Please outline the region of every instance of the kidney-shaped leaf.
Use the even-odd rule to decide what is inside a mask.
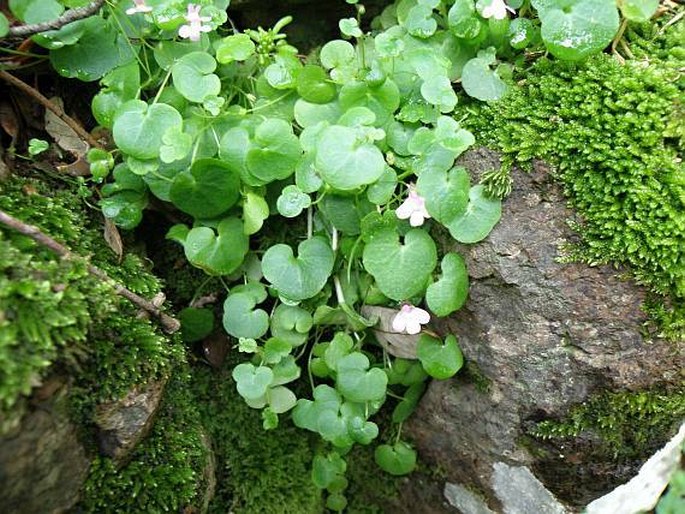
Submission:
[[[485,190],[483,185],[476,185],[471,188],[469,192],[469,203],[464,214],[452,220],[446,225],[449,230],[451,235],[458,241],[464,243],[474,243],[480,241],[486,237],[499,220],[501,216],[501,201],[496,198],[490,198],[485,195]]]
[[[186,257],[193,265],[202,269],[211,275],[228,275],[240,266],[249,248],[248,236],[244,235],[243,224],[238,218],[230,217],[221,221],[217,227],[218,235],[210,227],[196,227],[189,231],[183,244]]]
[[[298,138],[294,134],[291,124],[282,119],[272,118],[264,121],[256,128],[252,147],[246,153],[246,165],[249,173],[264,183],[284,179],[293,174],[302,152]]]
[[[361,140],[358,129],[337,125],[324,128],[317,145],[316,167],[324,181],[334,188],[341,190],[353,190],[359,187],[376,182],[385,171],[385,161],[382,153],[374,144]]]
[[[298,248],[298,257],[294,256],[291,246],[280,244],[270,247],[265,253],[262,260],[262,269],[265,277],[278,291],[281,296],[293,301],[298,301],[313,297],[322,289],[331,273],[335,259],[333,251],[328,243],[323,238],[315,237],[299,243]]]
[[[408,231],[401,243],[399,235],[394,229],[381,229],[373,234],[363,251],[363,264],[367,271],[374,277],[381,292],[391,298],[399,301],[407,299],[423,292],[430,276],[437,263],[437,252],[434,241],[428,233],[421,229],[412,229]]]
[[[238,292],[227,297],[224,303],[223,325],[227,333],[237,338],[249,338],[256,339],[261,337],[267,332],[269,325],[269,316],[263,309],[255,309],[256,304],[259,303],[258,298],[248,292]]]
[[[344,397],[350,401],[362,403],[369,401],[380,400],[385,396],[387,384],[387,376],[383,370],[379,368],[375,368],[369,369],[370,364],[368,358],[363,354],[359,352],[354,352],[337,360],[337,376],[336,387]]]
[[[437,281],[429,285],[426,292],[426,302],[431,311],[438,316],[446,316],[459,309],[465,303],[468,293],[468,275],[464,261],[460,255],[453,253],[448,253],[444,257],[441,263],[442,273],[442,277]]]
[[[250,363],[243,363],[236,366],[232,372],[232,376],[236,383],[239,394],[247,400],[256,400],[265,395],[270,384],[273,378],[273,373],[271,369],[265,366],[256,367]]]
[[[447,379],[454,375],[463,365],[464,359],[455,336],[451,334],[447,336],[443,342],[436,338],[423,333],[419,338],[417,349],[417,356],[426,372],[431,376],[438,379]]]
[[[454,167],[448,173],[436,168],[428,168],[422,172],[417,182],[417,189],[419,193],[425,200],[426,209],[433,218],[445,225],[464,213],[467,207],[470,182],[468,173],[464,167]]]
[[[164,134],[169,128],[181,126],[182,118],[179,112],[169,105],[160,103],[151,105],[139,100],[131,100],[122,105],[113,123],[113,137],[116,144],[121,151],[137,159],[144,160],[155,159],[159,156],[160,148],[163,143],[162,139]]]
[[[191,168],[175,176],[170,191],[170,197],[175,206],[181,210],[197,218],[211,218],[220,215],[237,202],[240,194],[240,180],[239,175],[223,162],[216,159],[202,159],[194,162]]]
[[[416,465],[417,455],[415,450],[405,442],[399,441],[392,446],[386,444],[377,446],[374,455],[375,461],[381,469],[392,475],[399,476],[409,474],[415,469]]]
[[[206,97],[218,95],[221,90],[221,83],[219,77],[212,73],[216,68],[216,61],[212,56],[205,52],[191,52],[183,56],[174,63],[171,68],[174,86],[181,95],[191,102],[202,103]]]
[[[542,38],[546,46],[555,57],[565,60],[579,60],[602,50],[611,42],[619,27],[619,16],[615,0],[533,0],[533,6],[537,9],[541,24],[541,30]]]

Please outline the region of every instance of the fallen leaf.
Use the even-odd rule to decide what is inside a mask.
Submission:
[[[88,149],[88,144],[82,140],[78,134],[55,114],[51,111],[46,109],[45,114],[45,129],[53,138],[61,148],[68,151],[77,157],[81,157],[85,155]],[[58,97],[54,97],[49,100],[63,109],[63,101]]]
[[[378,341],[385,349],[390,354],[396,357],[408,359],[417,359],[417,355],[416,350],[419,337],[419,334],[413,335],[395,332],[392,327],[392,321],[400,310],[376,306],[364,306],[361,310],[362,315],[368,318],[375,316],[378,318],[378,322],[372,329],[375,336]]]
[[[120,262],[122,258],[123,254],[123,243],[119,232],[116,226],[112,220],[108,218],[104,218],[104,238],[107,243],[117,256],[118,261]]]
[[[71,163],[63,165],[56,166],[56,168],[59,172],[67,174],[71,176],[80,176],[84,177],[91,176],[90,165],[87,161],[84,156],[79,156],[76,160]]]

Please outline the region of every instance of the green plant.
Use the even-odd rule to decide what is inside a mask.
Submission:
[[[442,225],[460,243],[475,243],[485,238],[501,216],[501,204],[482,184],[472,185],[468,172],[454,161],[475,142],[474,136],[451,117],[459,100],[451,83],[459,80],[466,94],[483,101],[499,101],[511,88],[512,65],[544,47],[561,59],[578,60],[607,46],[620,26],[615,0],[580,1],[466,0],[401,0],[385,9],[369,34],[360,28],[364,7],[356,4],[356,16],[339,21],[342,38],[331,41],[305,61],[280,33],[290,20],[286,17],[270,29],[223,32],[228,1],[138,0],[107,5],[106,15],[90,17],[34,38],[49,50],[51,62],[62,76],[101,81],[102,88],[91,103],[96,121],[111,131],[116,148],[112,153],[92,150],[88,157],[95,183],[113,177],[102,189],[102,213],[124,229],[136,227],[151,196],[173,205],[188,221],[171,227],[166,237],[180,244],[189,263],[222,280],[228,292],[224,305],[223,326],[250,360],[236,365],[232,372],[239,393],[250,407],[261,410],[265,430],[277,427],[280,415],[290,411],[296,426],[318,434],[329,445],[314,460],[312,479],[317,486],[328,491],[327,507],[338,512],[346,507],[345,455],[355,443],[369,445],[380,433],[371,418],[389,398],[398,400],[391,418],[397,423],[395,440],[376,448],[375,461],[386,471],[399,475],[411,472],[417,459],[414,450],[401,439],[401,425],[417,404],[428,376],[445,379],[457,372],[464,362],[454,335],[441,339],[426,330],[415,342],[418,361],[391,358],[374,339],[375,311],[362,315],[363,305],[383,305],[398,308],[391,321],[393,333],[417,336],[433,316],[444,317],[461,308],[467,296],[468,277],[463,260],[456,252],[441,253],[431,235],[431,226]],[[14,14],[28,22],[61,14],[63,6],[54,0],[29,11],[32,0],[17,0],[11,4]],[[210,317],[186,310],[188,339],[211,330]],[[291,385],[305,370],[311,386],[312,399],[297,397]],[[627,18],[650,14],[629,1],[619,3]]]

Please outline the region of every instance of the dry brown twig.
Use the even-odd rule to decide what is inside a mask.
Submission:
[[[163,330],[170,334],[180,330],[180,321],[162,311],[160,307],[132,292],[108,276],[104,271],[90,263],[86,263],[89,273],[111,286],[117,294],[125,298],[138,307],[158,319]],[[74,260],[86,260],[72,252],[66,247],[34,226],[25,223],[0,210],[0,223],[29,237],[41,245],[49,249],[62,258]]]
[[[23,37],[51,30],[56,30],[70,23],[90,16],[96,13],[102,6],[106,0],[96,0],[83,7],[68,10],[66,13],[54,20],[36,24],[12,26],[9,30],[7,37]]]
[[[93,148],[102,148],[102,145],[75,120],[65,113],[63,109],[48,99],[37,90],[11,74],[4,70],[0,70],[0,78],[11,85],[20,89],[28,94],[46,108],[52,112],[66,124]]]

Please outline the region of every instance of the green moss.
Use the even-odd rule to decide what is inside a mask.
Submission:
[[[465,379],[469,382],[473,384],[477,391],[485,394],[489,392],[492,381],[482,372],[476,363],[472,361],[467,361],[464,367],[463,374]]]
[[[232,365],[228,364],[219,372],[205,366],[193,368],[194,389],[200,414],[213,442],[217,460],[217,492],[210,506],[210,513],[223,514],[229,510],[237,514],[280,513],[286,514],[295,513],[302,514],[323,512],[322,494],[311,482],[310,468],[313,457],[313,438],[306,432],[293,426],[287,416],[283,416],[277,429],[270,431],[263,430],[260,412],[247,406],[235,389],[235,384],[230,376]]]
[[[207,485],[204,473],[208,460],[208,452],[197,406],[189,390],[190,378],[186,369],[176,373],[167,386],[159,415],[150,434],[134,451],[130,462],[121,469],[117,469],[108,457],[98,456],[92,464],[89,476],[83,490],[82,500],[78,508],[79,512],[95,513],[144,512],[148,513],[179,512],[188,506],[198,506],[202,500],[202,494]]]
[[[530,434],[535,437],[563,441],[581,437],[600,441],[596,445],[599,453],[606,458],[617,459],[622,462],[642,458],[655,450],[669,438],[685,416],[685,385],[670,390],[659,389],[637,392],[608,392],[594,397],[571,409],[567,418],[560,420],[545,420],[537,424]]]
[[[553,164],[570,203],[583,220],[575,226],[583,241],[569,257],[592,264],[613,263],[628,265],[636,278],[661,297],[661,303],[667,311],[658,316],[666,335],[673,338],[684,337],[685,301],[685,170],[681,159],[682,141],[675,129],[683,126],[682,98],[685,93],[685,83],[679,79],[685,58],[675,47],[685,34],[682,23],[664,30],[666,35],[647,43],[644,34],[641,40],[652,56],[649,61],[629,60],[623,65],[608,55],[597,55],[578,65],[541,59],[526,72],[522,85],[500,102],[487,104],[471,103],[461,107],[472,114],[464,124],[476,134],[479,143],[500,150],[504,155],[505,166],[515,163],[526,167],[536,157]]]

